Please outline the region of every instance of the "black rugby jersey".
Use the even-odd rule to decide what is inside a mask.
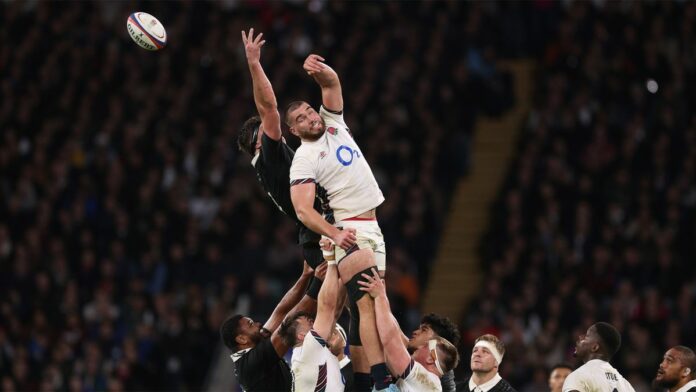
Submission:
[[[281,140],[277,141],[273,140],[264,133],[262,136],[262,143],[260,153],[252,162],[257,174],[257,178],[265,191],[280,210],[296,222],[299,228],[299,243],[302,245],[313,242],[319,243],[320,235],[313,232],[301,223],[296,214],[290,196],[290,188],[289,173],[295,151]],[[314,208],[321,213],[320,205],[319,201],[315,199]]]
[[[239,356],[234,362],[235,368],[235,374],[239,383],[245,391],[250,392],[262,391],[287,392],[292,391],[293,379],[290,368],[283,358],[279,357],[272,344],[270,338],[264,338],[255,347]]]

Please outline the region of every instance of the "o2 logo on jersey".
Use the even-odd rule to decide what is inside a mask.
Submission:
[[[343,166],[347,166],[351,165],[355,157],[360,158],[362,157],[361,153],[357,150],[354,150],[348,146],[342,144],[336,151],[336,156],[338,160]]]

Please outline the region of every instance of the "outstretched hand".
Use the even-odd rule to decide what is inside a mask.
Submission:
[[[308,75],[312,76],[316,74],[320,73],[325,70],[328,66],[323,63],[325,60],[324,58],[318,55],[314,54],[310,54],[306,59],[303,65],[304,70],[306,71]]]
[[[383,295],[386,296],[386,290],[383,282],[375,268],[371,268],[372,276],[364,273],[360,274],[365,280],[357,281],[360,286],[360,290],[368,293],[372,298],[376,298]]]
[[[259,33],[255,38],[254,35],[254,29],[251,27],[247,34],[245,31],[241,31],[242,38],[243,44],[244,42],[246,56],[249,63],[258,62],[260,61],[260,54],[261,48],[265,43],[267,41],[263,40],[262,41],[263,33]]]

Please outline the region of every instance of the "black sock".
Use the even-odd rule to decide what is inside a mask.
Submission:
[[[387,388],[389,385],[393,383],[393,379],[387,368],[386,363],[379,363],[371,367],[371,374],[375,384],[375,389],[379,390]]]
[[[372,382],[370,374],[366,373],[362,373],[354,372],[354,388],[355,392],[370,392],[372,389]]]

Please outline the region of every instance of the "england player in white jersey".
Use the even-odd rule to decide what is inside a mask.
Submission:
[[[442,337],[435,337],[429,340],[427,345],[423,345],[410,356],[402,339],[403,333],[391,312],[384,285],[377,271],[373,269],[371,274],[361,274],[363,279],[359,282],[362,291],[367,292],[375,300],[375,310],[380,341],[383,346],[387,365],[391,373],[399,376],[395,384],[401,392],[421,392],[442,391],[440,379],[443,375],[456,367],[459,360],[458,352],[452,344]]]
[[[331,353],[328,343],[337,332],[335,325],[336,313],[338,298],[343,298],[344,293],[340,293],[337,267],[334,260],[327,260],[329,263],[324,281],[318,296],[317,313],[315,318],[305,312],[299,312],[288,317],[283,323],[278,333],[287,345],[293,347],[291,367],[294,378],[294,390],[299,392],[330,391],[340,392],[344,390],[344,383],[338,358]]]
[[[566,392],[592,392],[596,391],[619,392],[635,392],[631,385],[609,362],[619,349],[621,344],[621,337],[619,333],[612,325],[605,322],[598,322],[588,328],[587,332],[577,341],[574,355],[582,360],[584,364],[569,375],[564,382],[562,390]]]
[[[290,131],[301,139],[302,144],[296,151],[290,171],[291,197],[298,218],[311,230],[334,241],[339,275],[346,286],[351,308],[351,323],[349,340],[355,373],[356,388],[362,391],[370,388],[370,372],[378,387],[389,378],[375,325],[373,301],[360,290],[357,282],[361,274],[376,266],[383,272],[385,268],[385,249],[384,240],[376,220],[375,209],[385,200],[361,150],[354,140],[343,118],[343,101],[341,85],[337,74],[316,55],[310,55],[304,63],[304,69],[321,86],[322,104],[319,113],[306,102],[294,102],[289,105],[285,118]],[[322,200],[323,216],[313,209],[315,194]]]

